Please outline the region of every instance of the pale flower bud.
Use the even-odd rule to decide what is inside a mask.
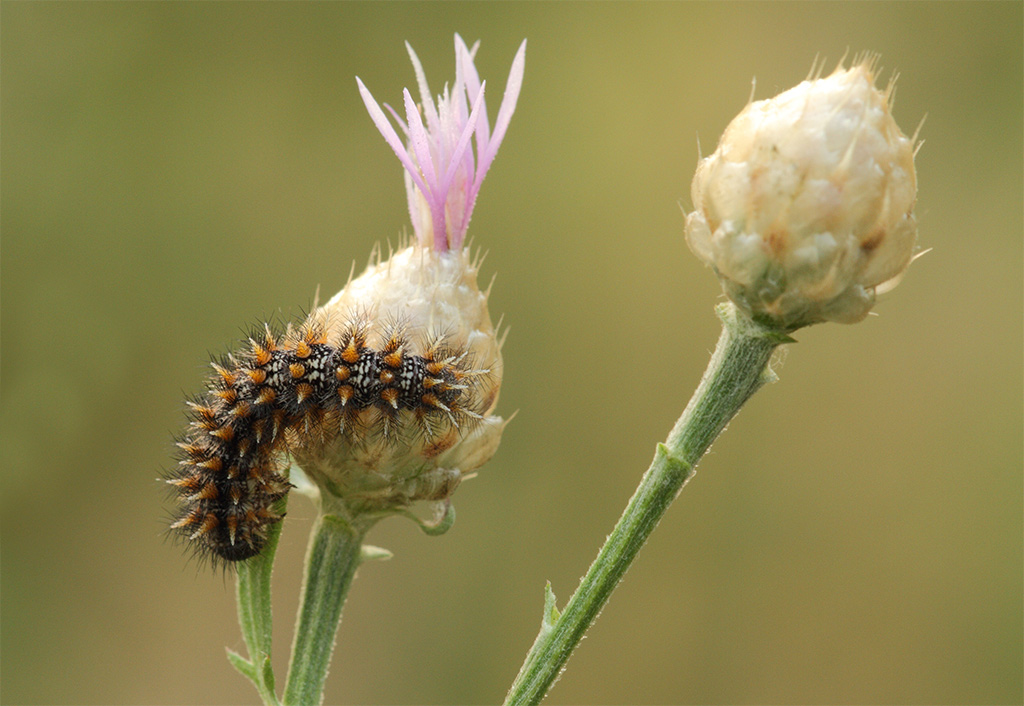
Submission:
[[[367,351],[387,352],[389,341],[398,341],[404,363],[394,369],[396,379],[425,367],[429,368],[415,384],[416,403],[411,408],[396,401],[393,411],[382,401],[355,412],[344,421],[348,432],[323,445],[296,446],[291,453],[299,467],[324,492],[343,500],[353,515],[399,510],[418,500],[447,501],[465,476],[485,463],[496,452],[506,421],[494,414],[502,379],[501,337],[497,336],[487,308],[487,295],[477,287],[478,266],[466,249],[440,252],[414,245],[374,264],[311,315],[326,324],[326,338],[344,343],[355,329],[361,329]],[[426,387],[427,381],[444,379],[442,375],[430,376],[429,366],[445,364],[458,378],[446,381],[457,389],[442,393],[439,386]],[[377,376],[389,373],[385,365],[374,371]],[[432,405],[421,401],[432,394]]]
[[[838,67],[829,77],[809,79],[771,99],[749,103],[727,128],[714,154],[701,160],[692,183],[693,211],[686,217],[686,238],[693,253],[715,270],[729,299],[754,319],[788,330],[823,321],[853,323],[863,319],[874,304],[876,293],[894,287],[912,259],[916,239],[914,139],[904,136],[891,115],[892,83],[883,92],[874,86],[874,61],[868,57],[849,69]]]

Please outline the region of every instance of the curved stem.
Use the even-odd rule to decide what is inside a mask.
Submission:
[[[286,706],[309,706],[322,703],[324,686],[344,602],[360,559],[364,530],[359,530],[343,518],[329,514],[321,514],[312,532],[305,564],[306,572],[283,701]]]
[[[610,535],[562,613],[557,610],[549,586],[541,630],[506,698],[506,705],[538,704],[560,674],[572,652],[603,607],[650,534],[689,478],[693,475],[695,466],[714,440],[745,402],[764,384],[775,379],[768,365],[772,353],[779,344],[793,340],[784,334],[762,327],[736,311],[730,303],[717,308],[723,323],[723,331],[701,383],[664,443],[658,445],[654,460]]]

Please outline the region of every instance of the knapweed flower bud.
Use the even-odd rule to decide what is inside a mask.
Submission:
[[[493,133],[488,120],[483,87],[473,63],[474,54],[456,34],[456,80],[434,103],[417,55],[409,48],[420,91],[420,106],[404,91],[405,122],[391,111],[406,138],[403,142],[361,80],[356,80],[371,117],[406,169],[406,184],[415,242],[386,259],[379,258],[328,302],[311,314],[312,328],[322,329],[339,352],[322,374],[332,377],[333,404],[342,433],[319,444],[293,444],[293,459],[324,495],[339,501],[353,519],[376,516],[403,509],[416,500],[447,501],[464,476],[486,462],[497,449],[505,421],[494,413],[502,377],[501,343],[487,309],[487,295],[477,286],[478,263],[463,244],[478,190],[504,136],[516,104],[524,69],[525,41],[515,57]]]
[[[462,245],[480,185],[502,141],[514,110],[523,77],[525,42],[516,54],[492,134],[472,51],[456,36],[456,81],[434,104],[417,57],[410,48],[427,124],[406,90],[406,122],[395,116],[409,143],[405,145],[360,80],[359,88],[373,120],[404,165],[415,243],[386,260],[376,257],[367,270],[298,326],[279,333],[266,325],[252,335],[245,349],[215,360],[206,392],[189,403],[191,421],[181,438],[178,468],[167,477],[179,503],[171,526],[198,554],[231,564],[262,553],[272,527],[281,521],[280,502],[293,486],[319,495],[322,509],[363,527],[418,500],[437,501],[439,509],[450,510],[448,499],[465,475],[483,465],[497,449],[505,421],[494,413],[502,377],[501,345],[477,282],[478,264]],[[306,473],[286,473],[286,454]],[[447,511],[434,531],[446,529],[452,515]]]
[[[916,239],[914,141],[903,134],[892,117],[892,82],[884,92],[875,87],[874,59],[866,58],[847,70],[840,65],[829,77],[809,79],[769,100],[750,102],[726,129],[715,152],[700,162],[691,186],[694,210],[686,217],[686,237],[692,252],[715,270],[729,299],[754,319],[786,331],[822,321],[852,323],[863,319],[874,304],[876,294],[894,286],[912,259]]]

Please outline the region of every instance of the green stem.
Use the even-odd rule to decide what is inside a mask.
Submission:
[[[360,559],[360,553],[365,530],[358,530],[343,518],[330,514],[321,514],[312,533],[306,559],[306,573],[283,702],[288,706],[310,706],[323,702],[323,692],[343,605]]]
[[[228,654],[229,660],[239,671],[253,682],[266,706],[280,706],[275,691],[274,678],[271,666],[272,614],[271,605],[271,576],[275,554],[283,523],[279,522],[270,528],[265,547],[259,555],[239,564],[237,568],[237,604],[240,625],[249,656],[248,661],[229,649]],[[283,515],[285,511],[286,499],[282,499],[275,508],[276,513]]]
[[[554,606],[554,596],[548,587],[542,628],[506,698],[506,705],[538,704],[558,677],[572,652],[601,610],[652,531],[694,471],[696,465],[718,435],[746,401],[764,384],[775,379],[768,365],[772,353],[779,344],[793,340],[783,333],[762,327],[736,311],[730,303],[717,308],[723,323],[723,331],[701,383],[664,444],[658,444],[654,460],[615,527],[561,614]]]

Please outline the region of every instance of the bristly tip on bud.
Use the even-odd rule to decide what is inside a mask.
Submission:
[[[715,270],[729,299],[755,320],[786,330],[824,321],[851,323],[863,320],[874,304],[876,293],[894,287],[913,258],[917,231],[914,209],[916,199],[915,138],[905,136],[891,115],[893,82],[883,91],[875,87],[875,56],[865,56],[848,69],[840,65],[829,77],[813,77],[771,99],[749,103],[727,127],[714,153],[700,161],[690,189],[694,210],[686,218],[686,240],[695,255]]]

